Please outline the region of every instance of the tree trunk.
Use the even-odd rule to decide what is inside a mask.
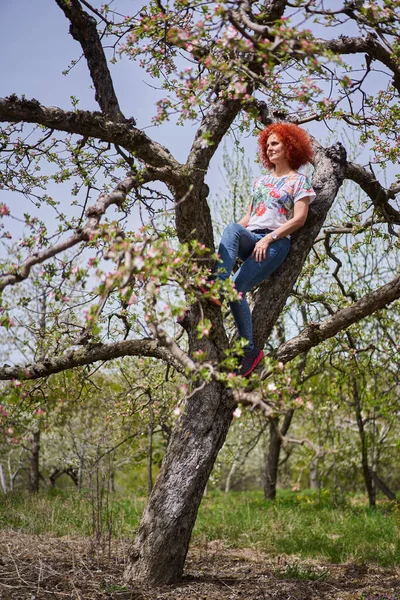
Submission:
[[[40,436],[40,430],[33,431],[31,447],[30,468],[30,493],[37,493],[39,490],[39,482],[40,478],[39,467]]]
[[[147,463],[147,474],[148,494],[150,495],[153,488],[153,472],[152,468],[153,464],[153,443],[154,421],[154,415],[152,406],[150,404],[149,409],[149,415],[148,438]]]
[[[310,488],[313,489],[319,489],[319,485],[318,464],[318,457],[316,456],[311,460],[309,468],[309,480]]]
[[[270,421],[270,439],[265,474],[264,495],[266,499],[273,500],[276,498],[276,489],[280,454],[282,443],[282,437],[286,434],[289,429],[292,419],[294,413],[294,409],[291,409],[285,413],[284,421],[280,430],[279,429],[279,418],[275,418]]]
[[[353,399],[356,417],[360,440],[361,450],[361,459],[363,475],[370,507],[372,508],[376,508],[376,492],[368,461],[368,449],[363,420],[361,402],[359,395],[357,383],[355,377],[352,377]]]
[[[238,447],[235,454],[232,464],[227,477],[224,490],[225,494],[229,493],[233,476],[235,473],[239,463],[241,453],[242,451],[243,429],[240,431],[238,443]]]
[[[5,495],[7,492],[7,486],[3,468],[2,464],[0,462],[0,484],[2,489]]]
[[[181,577],[193,527],[206,484],[218,453],[225,439],[231,422],[234,405],[227,392],[216,382],[212,382],[203,389],[195,393],[189,400],[185,411],[174,430],[167,452],[144,514],[130,554],[131,561],[125,572],[125,580],[130,581],[144,580],[149,584],[170,584]]]

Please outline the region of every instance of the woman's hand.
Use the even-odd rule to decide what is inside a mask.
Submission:
[[[266,258],[267,250],[272,240],[271,236],[268,234],[263,238],[261,239],[256,243],[252,253],[250,257],[254,258],[258,263]]]

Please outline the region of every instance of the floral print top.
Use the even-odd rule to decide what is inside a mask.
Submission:
[[[308,197],[311,203],[315,199],[316,195],[308,178],[302,173],[297,172],[292,174],[279,177],[269,174],[260,176],[255,182],[253,186],[253,196],[251,210],[251,216],[247,226],[248,230],[265,229],[275,230],[292,217],[294,204],[299,200]]]

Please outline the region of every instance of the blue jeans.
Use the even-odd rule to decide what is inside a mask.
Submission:
[[[285,237],[273,242],[268,246],[266,258],[261,261],[256,261],[251,255],[255,245],[265,234],[253,233],[241,225],[234,223],[227,226],[223,233],[218,252],[220,259],[216,266],[215,278],[225,281],[230,275],[237,258],[243,262],[233,278],[236,290],[242,293],[242,297],[240,301],[230,303],[231,310],[238,330],[239,337],[244,338],[249,342],[245,349],[254,350],[251,312],[246,299],[246,293],[259,284],[275,271],[284,261],[290,249],[290,239]]]

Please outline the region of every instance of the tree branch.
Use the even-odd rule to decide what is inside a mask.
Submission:
[[[70,33],[73,38],[80,43],[87,62],[92,80],[96,91],[95,98],[104,114],[116,121],[122,121],[126,119],[121,112],[104,52],[97,30],[97,20],[83,10],[79,0],[70,0],[67,2],[64,0],[55,0],[57,4],[71,23],[70,29]]]
[[[372,314],[377,311],[386,307],[392,302],[400,298],[400,276],[388,283],[365,295],[358,301],[347,307],[338,311],[333,315],[321,323],[312,323],[297,336],[281,345],[274,353],[274,357],[281,362],[288,362],[300,354],[307,351],[311,348],[318,345],[325,340],[331,338],[351,325]]]
[[[14,95],[7,98],[0,98],[0,122],[22,122],[35,123],[55,130],[99,139],[106,142],[117,144],[134,154],[138,159],[157,168],[157,174],[162,181],[173,183],[180,181],[179,172],[181,166],[164,146],[155,142],[138,129],[126,123],[118,123],[108,120],[103,114],[86,111],[65,111],[57,107],[46,107],[42,105],[35,99],[29,100],[19,99]]]
[[[160,347],[158,341],[147,338],[140,340],[128,340],[111,344],[96,344],[90,345],[74,350],[70,350],[63,355],[51,358],[47,358],[32,365],[28,364],[23,366],[18,365],[14,366],[5,365],[0,368],[0,380],[31,380],[44,377],[70,369],[77,367],[91,364],[98,361],[107,361],[126,356],[146,356],[160,359],[172,366],[178,371],[184,372],[182,365],[164,348]]]
[[[393,74],[393,84],[400,93],[400,66],[396,56],[382,46],[373,34],[370,34],[365,37],[354,37],[342,36],[338,39],[330,40],[318,39],[314,40],[326,49],[338,54],[351,54],[364,53],[372,58],[377,60],[386,66]]]

